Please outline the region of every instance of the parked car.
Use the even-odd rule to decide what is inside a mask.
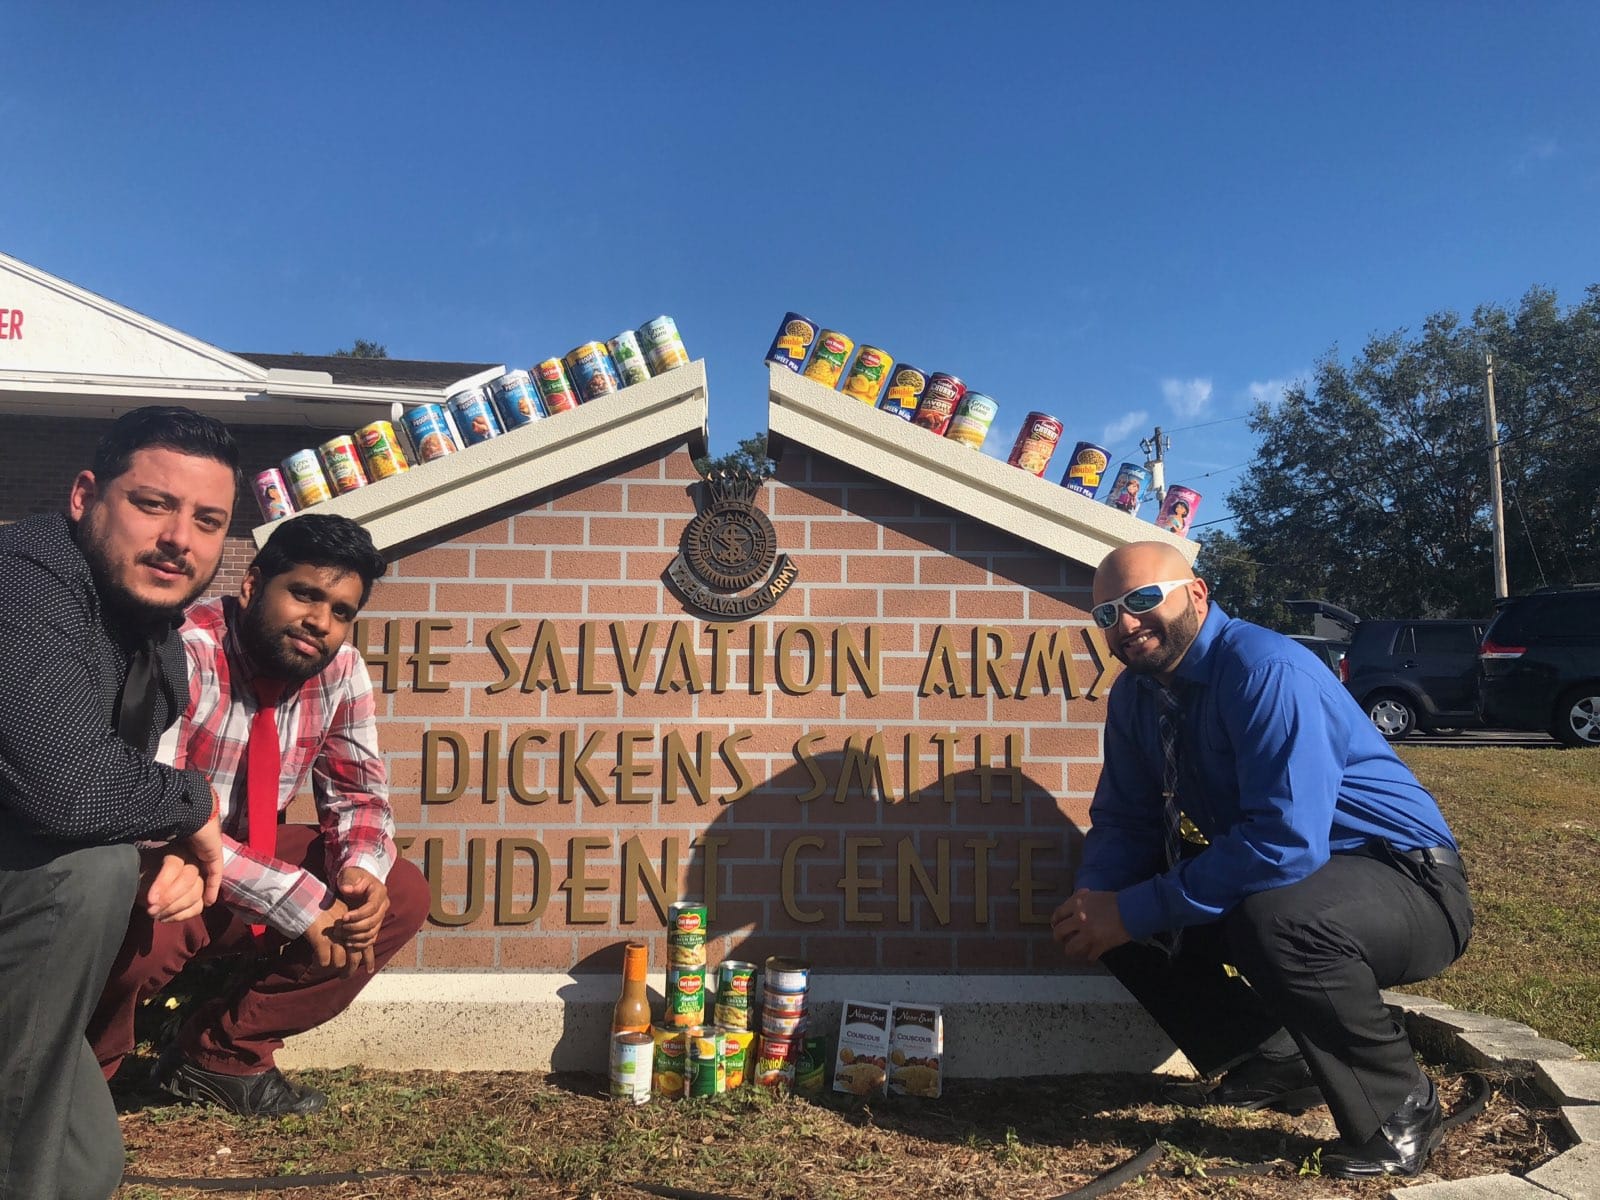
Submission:
[[[1386,740],[1398,740],[1420,728],[1434,731],[1482,725],[1477,698],[1478,652],[1488,622],[1481,620],[1363,620],[1356,626],[1340,669],[1340,678]]]
[[[1477,660],[1480,708],[1485,722],[1505,728],[1547,731],[1569,746],[1600,746],[1600,585],[1545,589],[1504,601],[1487,631]]]
[[[1319,658],[1336,674],[1344,657],[1349,645],[1347,641],[1289,633],[1290,638],[1304,646]]]

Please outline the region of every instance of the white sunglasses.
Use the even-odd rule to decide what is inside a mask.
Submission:
[[[1091,610],[1091,614],[1098,628],[1108,628],[1117,622],[1120,609],[1136,615],[1145,613],[1159,606],[1170,593],[1191,583],[1194,578],[1156,582],[1140,586],[1129,591],[1119,598],[1094,606]]]

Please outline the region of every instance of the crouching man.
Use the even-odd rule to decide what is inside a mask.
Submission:
[[[177,765],[209,776],[220,798],[224,849],[223,902],[180,924],[154,923],[140,899],[87,1035],[108,1080],[135,1045],[135,1010],[198,956],[247,955],[229,991],[199,1006],[162,1059],[157,1080],[171,1094],[251,1115],[306,1114],[325,1105],[323,1094],[288,1081],[273,1064],[285,1038],[325,1023],[346,1008],[375,973],[414,936],[428,912],[428,887],[417,868],[397,858],[386,778],[376,738],[372,689],[362,657],[346,640],[385,563],[362,528],[342,517],[311,514],[282,523],[255,558],[236,598],[208,601],[191,608],[182,632],[190,670],[190,702],[179,729]],[[320,827],[279,825],[279,816],[310,776]]]

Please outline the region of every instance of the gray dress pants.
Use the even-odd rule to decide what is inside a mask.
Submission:
[[[138,852],[129,844],[74,849],[51,846],[8,831],[0,842],[0,1200],[107,1200],[119,1185],[124,1163],[123,1146],[113,1101],[84,1033],[128,925],[138,876]]]

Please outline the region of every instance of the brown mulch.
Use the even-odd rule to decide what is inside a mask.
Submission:
[[[1095,1076],[950,1086],[940,1101],[863,1101],[829,1092],[813,1100],[750,1090],[718,1098],[632,1108],[607,1099],[601,1078],[574,1075],[389,1073],[355,1069],[302,1076],[330,1093],[329,1109],[308,1119],[250,1120],[206,1108],[170,1104],[140,1086],[120,1095],[129,1177],[118,1200],[211,1196],[176,1180],[257,1180],[232,1190],[234,1195],[400,1200],[479,1198],[634,1200],[652,1194],[634,1184],[752,1200],[873,1200],[894,1196],[984,1200],[1046,1200],[1072,1193],[1159,1141],[1167,1149],[1146,1172],[1111,1194],[1157,1200],[1223,1195],[1274,1198],[1381,1196],[1396,1182],[1355,1183],[1317,1177],[1314,1153],[1334,1132],[1325,1107],[1297,1117],[1196,1106],[1200,1089],[1146,1076]],[[1419,1183],[1504,1172],[1522,1174],[1563,1147],[1557,1113],[1536,1103],[1514,1080],[1493,1080],[1483,1111],[1452,1127]],[[1459,1112],[1472,1100],[1472,1081],[1448,1068],[1431,1068],[1448,1112]]]

